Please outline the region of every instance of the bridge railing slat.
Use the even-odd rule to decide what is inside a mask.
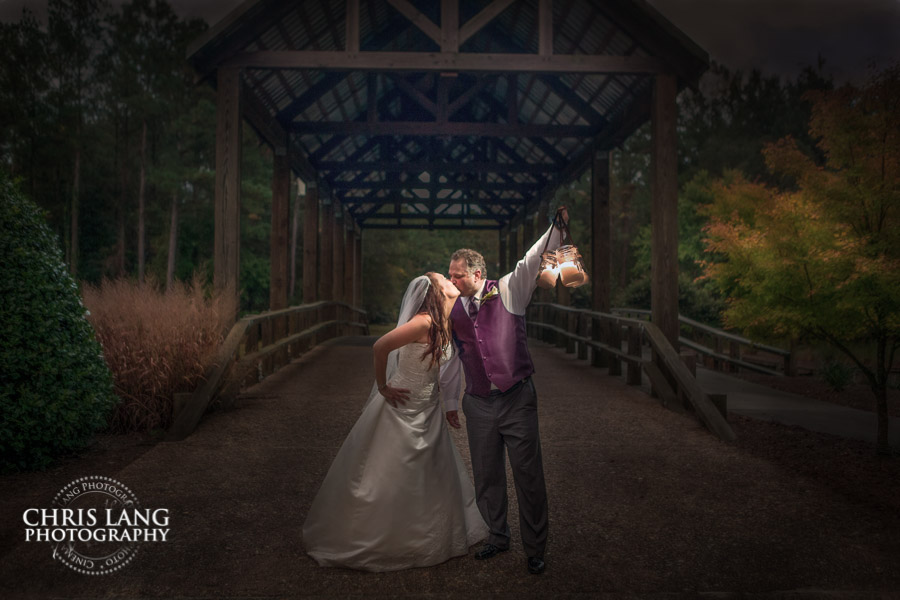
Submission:
[[[641,385],[643,372],[647,374],[653,392],[667,408],[682,412],[688,407],[707,429],[724,441],[734,441],[736,437],[725,417],[699,385],[681,357],[655,324],[647,321],[549,303],[532,303],[529,308],[528,322],[531,335],[546,340],[545,334],[549,331],[557,347],[566,347],[567,351],[577,351],[573,346],[583,345],[596,353],[601,353],[611,376],[621,375],[621,363],[626,362],[626,381],[631,385]],[[589,318],[592,323],[590,335],[584,335],[577,325],[581,317]],[[652,358],[648,360],[643,357],[644,341],[650,346]],[[623,341],[627,345],[623,351]]]
[[[353,333],[368,334],[367,314],[364,310],[339,302],[321,301],[244,317],[234,325],[220,348],[215,363],[209,370],[203,384],[187,398],[183,395],[166,438],[171,441],[182,440],[193,432],[206,412],[216,399],[223,399],[226,403],[235,397],[243,386],[255,384],[323,341]]]
[[[682,331],[688,334],[679,336],[679,343],[689,347],[709,361],[709,366],[719,370],[729,364],[732,369],[743,368],[769,375],[794,375],[793,361],[794,357],[792,351],[753,341],[747,338],[706,325],[692,319],[678,315]],[[650,321],[651,310],[628,308],[614,308],[610,311],[615,314],[640,318]],[[780,364],[782,371],[749,360],[746,351],[756,354],[760,352],[771,356],[759,356],[758,362],[771,364],[775,367]]]

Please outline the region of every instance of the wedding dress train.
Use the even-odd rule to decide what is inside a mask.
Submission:
[[[320,565],[346,567],[370,571],[388,571],[439,564],[452,557],[466,554],[470,546],[485,538],[489,532],[475,504],[474,488],[449,431],[441,407],[438,385],[439,365],[429,368],[421,358],[426,344],[414,343],[399,348],[397,371],[389,382],[393,387],[411,390],[405,405],[393,408],[378,394],[373,395],[338,452],[312,504],[303,527],[303,539],[307,551]]]

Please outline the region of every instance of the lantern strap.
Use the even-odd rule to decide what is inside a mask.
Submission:
[[[565,221],[562,217],[562,212],[565,207],[560,207],[553,218],[552,225],[558,229],[561,233],[560,246],[566,245],[565,242],[568,239],[570,245],[575,245],[569,229]],[[542,255],[547,251],[550,239],[549,235],[541,254]]]

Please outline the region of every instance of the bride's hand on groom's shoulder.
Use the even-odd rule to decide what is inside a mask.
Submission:
[[[379,391],[388,403],[396,409],[400,405],[405,405],[405,401],[409,399],[409,389],[395,388],[389,385],[384,385]]]

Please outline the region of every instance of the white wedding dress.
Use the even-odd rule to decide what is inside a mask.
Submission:
[[[371,398],[337,454],[312,504],[303,527],[305,549],[320,565],[346,567],[370,571],[389,571],[440,564],[452,557],[467,554],[469,547],[487,536],[488,530],[475,504],[473,485],[452,439],[441,408],[438,385],[439,365],[427,368],[428,360],[421,361],[426,344],[414,343],[399,348],[397,369],[389,382],[393,387],[410,389],[409,400],[402,406],[392,407],[377,393]]]

